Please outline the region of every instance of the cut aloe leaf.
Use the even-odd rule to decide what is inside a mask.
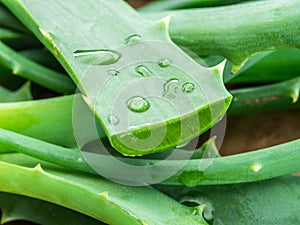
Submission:
[[[70,75],[85,96],[85,100],[100,121],[108,137],[115,149],[125,155],[133,156],[142,155],[164,150],[189,140],[210,128],[214,124],[224,115],[232,98],[225,89],[219,75],[215,75],[208,69],[199,65],[169,40],[168,31],[168,18],[157,22],[148,22],[141,18],[136,12],[121,1],[96,0],[80,1],[52,1],[50,6],[47,2],[42,1],[38,4],[32,0],[1,0],[47,47],[54,54]]]
[[[23,195],[36,198],[47,201],[72,209],[109,224],[127,225],[162,224],[160,225],[189,224],[207,224],[202,216],[202,209],[197,207],[190,208],[182,205],[154,189],[149,187],[132,187],[120,185],[98,177],[67,170],[18,154],[0,154],[0,191]]]
[[[2,213],[1,218],[0,224],[4,224],[19,221],[28,221],[44,225],[66,225],[64,224],[73,225],[81,225],[85,224],[94,225],[105,225],[103,223],[85,215],[79,213],[57,205],[51,204],[48,202],[36,199],[23,196],[0,192],[0,209]]]
[[[240,69],[248,58],[257,53],[263,51],[286,47],[300,47],[300,32],[298,28],[300,21],[300,2],[297,0],[277,0],[276,2],[271,0],[255,1],[242,4],[212,8],[182,10],[158,13],[156,14],[152,13],[144,14],[148,19],[161,18],[167,15],[171,15],[171,21],[169,29],[170,36],[174,42],[191,50],[199,55],[221,55],[227,58],[232,64],[232,72],[235,73]]]
[[[235,224],[282,224],[291,225],[298,224],[300,221],[298,210],[300,206],[300,191],[299,187],[300,183],[300,178],[295,176],[287,176],[283,177],[265,181],[243,184],[239,184],[216,186],[206,186],[194,188],[177,187],[171,186],[162,186],[156,187],[161,191],[183,203],[191,206],[200,205],[204,206],[204,218],[214,225]]]

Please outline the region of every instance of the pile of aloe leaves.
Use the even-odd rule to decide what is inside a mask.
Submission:
[[[14,224],[71,225],[101,224],[132,225],[179,224],[299,224],[300,192],[300,140],[296,138],[273,146],[269,146],[249,152],[223,156],[219,152],[226,129],[225,119],[247,122],[251,116],[263,114],[268,116],[277,111],[293,114],[298,112],[300,107],[300,0],[294,0],[222,0],[155,0],[138,9],[134,9],[122,0],[0,0],[0,224]],[[288,120],[286,126],[294,127]],[[257,124],[256,129],[260,129],[261,124]]]

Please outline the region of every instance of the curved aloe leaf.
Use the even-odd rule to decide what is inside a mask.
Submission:
[[[281,49],[263,52],[255,55],[250,58],[241,69],[241,70],[234,74],[235,75],[230,74],[231,68],[231,64],[228,62],[225,67],[223,77],[225,83],[229,83],[233,84],[238,83],[266,83],[282,81],[294,78],[300,75],[300,50],[296,48],[284,48]]]
[[[257,113],[274,111],[294,109],[300,108],[299,94],[300,90],[300,77],[280,82],[274,84],[266,85],[255,87],[235,89],[230,92],[234,95],[233,102],[230,107],[228,113],[232,115],[249,115]]]
[[[8,40],[15,39],[13,40],[18,39],[16,40],[23,38],[24,36],[24,34],[18,33],[5,28],[0,27],[0,40],[4,40],[2,41]]]
[[[280,0],[276,1],[268,0],[263,1],[256,1],[243,4],[204,9],[194,9],[157,13],[159,14],[144,14],[148,18],[159,18],[169,14],[171,17],[171,21],[169,31],[170,35],[175,43],[190,49],[198,55],[221,55],[227,58],[232,64],[232,72],[234,73],[238,71],[249,57],[261,51],[270,50],[285,47],[300,47],[300,32],[298,28],[300,21],[299,11],[300,3],[298,0]]]
[[[4,224],[16,221],[23,220],[45,225],[66,225],[64,224],[73,225],[82,225],[86,224],[95,225],[104,225],[103,223],[92,218],[73,211],[57,205],[51,204],[47,202],[19,195],[16,195],[2,192],[0,195],[0,209],[2,213],[0,224]]]
[[[167,160],[162,164],[158,164],[162,160],[148,159],[137,159],[112,157],[111,155],[84,153],[61,147],[5,130],[0,129],[0,151],[6,152],[9,151],[15,151],[72,169],[90,173],[97,174],[94,168],[98,171],[112,171],[105,177],[123,182],[130,183],[138,183],[141,175],[152,177],[163,177],[167,180],[162,181],[163,184],[192,186],[203,185],[237,183],[254,181],[267,179],[292,173],[300,170],[300,156],[299,158],[300,139],[290,142],[252,152],[223,157],[219,157],[214,153],[206,158],[202,159],[194,159],[182,162],[182,160]],[[135,170],[132,170],[128,177],[128,171],[118,169],[114,170],[110,169],[114,164],[116,159],[130,165],[136,166]],[[167,179],[165,175],[173,168],[177,169],[177,173]],[[206,146],[207,151],[215,152],[213,142]],[[150,165],[156,165],[155,170],[143,171],[142,169]],[[95,163],[90,163],[93,159]],[[97,168],[93,167],[97,163]]]
[[[244,184],[240,184],[216,186],[205,186],[194,188],[159,186],[157,188],[172,197],[184,203],[191,205],[200,204],[206,206],[204,210],[204,217],[214,225],[233,224],[283,224],[290,225],[299,224],[300,218],[298,211],[300,204],[300,191],[299,187],[300,183],[300,178],[293,176],[287,176],[266,181],[256,182]]]
[[[231,97],[225,89],[219,76],[213,75],[209,69],[200,66],[184,53],[170,41],[167,30],[168,26],[168,19],[156,22],[149,22],[143,19],[122,1],[90,0],[83,2],[78,0],[54,1],[49,5],[47,1],[40,1],[38,5],[35,0],[1,0],[54,54],[86,96],[86,101],[90,107],[96,114],[113,146],[124,155],[137,156],[164,150],[191,139],[208,129],[220,119],[227,110]],[[56,18],[51,17],[55,12]]]
[[[219,6],[232,4],[245,1],[246,0],[174,0],[170,1],[166,0],[157,0],[149,3],[145,6],[139,9],[140,11],[144,11],[151,12],[167,10],[178,9],[192,8],[201,7],[206,7]]]
[[[58,92],[59,93],[70,93],[74,92],[75,88],[73,83],[64,75],[44,67],[22,56],[10,48],[0,41],[0,63],[6,67],[12,70],[14,75],[18,75],[22,77],[26,78],[43,86],[47,88]]]
[[[18,154],[0,154],[0,191],[24,195],[44,200],[69,208],[87,215],[109,224],[128,225],[138,224],[142,225],[147,224],[159,225],[174,224],[207,224],[202,217],[202,211],[198,208],[189,208],[151,188],[145,187],[131,187],[119,185],[98,177],[80,173],[65,170],[45,164],[41,161],[41,166],[35,159],[24,157]]]
[[[86,115],[91,114],[88,108],[85,104],[80,95],[74,95],[70,96],[66,96],[46,99],[13,103],[0,103],[0,128],[6,129],[46,141],[52,143],[73,148],[78,146],[74,137],[72,115],[73,114],[72,105],[75,100],[77,104],[77,113],[79,114]],[[93,140],[93,136],[88,129],[88,122],[83,115],[81,119],[77,125],[80,129],[85,130],[86,140],[89,141]],[[98,134],[100,138],[105,137],[104,131],[99,130]],[[47,131],[44,130],[46,126]]]

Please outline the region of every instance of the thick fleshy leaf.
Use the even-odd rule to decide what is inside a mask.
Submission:
[[[85,96],[86,102],[95,113],[115,149],[126,155],[132,156],[143,155],[167,149],[190,140],[208,129],[220,119],[226,111],[231,100],[230,94],[225,90],[220,75],[216,75],[209,69],[201,66],[170,41],[168,34],[169,18],[155,22],[149,22],[140,17],[136,12],[121,1],[95,0],[82,1],[78,0],[59,1],[55,0],[50,4],[46,1],[26,0],[1,0],[5,5],[38,37],[57,58],[67,71]]]

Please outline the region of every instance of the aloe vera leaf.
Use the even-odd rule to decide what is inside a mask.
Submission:
[[[28,82],[27,81],[22,87],[15,91],[11,91],[7,89],[0,86],[0,104],[6,102],[15,102],[32,100],[33,99],[31,93],[30,87],[30,83]]]
[[[124,155],[137,156],[164,150],[191,139],[208,129],[224,115],[230,101],[231,97],[224,88],[220,77],[212,75],[209,69],[200,66],[173,44],[169,39],[167,31],[167,19],[156,22],[148,22],[139,17],[136,12],[121,1],[94,0],[84,1],[53,1],[50,6],[46,1],[42,1],[38,4],[34,1],[26,0],[6,1],[1,1],[38,37],[57,58],[86,96],[86,101],[95,112],[113,146]],[[196,87],[190,95],[184,95],[180,89],[187,82],[191,82]],[[175,88],[182,97],[175,97],[172,103],[178,108],[170,107],[170,100],[166,97]],[[153,135],[145,141],[135,137],[135,133],[146,138],[150,130],[152,134],[166,133],[157,137]],[[174,63],[163,68],[159,66],[159,61],[166,58]],[[114,115],[120,122],[116,125],[111,125],[109,121],[110,115],[115,111]],[[195,107],[183,107],[182,100],[184,96],[186,101],[190,101]],[[120,74],[123,78],[116,76],[112,78],[108,71],[117,69],[122,68],[114,74]],[[58,16],[56,21],[47,19],[53,16],[54,11]],[[157,97],[149,98],[147,92]],[[96,59],[90,56],[94,54],[101,59]],[[99,66],[89,64],[113,64]],[[152,121],[160,117],[158,122]],[[108,81],[102,86],[102,81]],[[119,92],[127,87],[125,92]],[[68,9],[72,4],[72,10]],[[118,35],[110,35],[114,32]],[[128,87],[134,83],[134,87]],[[216,90],[213,94],[210,90]],[[121,101],[114,105],[115,101]],[[184,126],[184,132],[180,131]],[[95,93],[100,90],[101,94]],[[118,47],[123,45],[123,49]],[[114,106],[119,108],[114,110]],[[127,120],[133,118],[131,122]],[[45,6],[48,10],[44,11]]]
[[[33,49],[28,49],[20,51],[19,52],[21,55],[42,65],[52,69],[60,72],[65,73],[64,69],[63,69],[59,63],[51,53],[44,49],[40,48],[35,48]]]
[[[230,90],[234,97],[233,102],[230,107],[228,113],[231,115],[249,115],[257,113],[284,110],[295,109],[300,108],[299,94],[300,90],[300,76],[292,79],[273,84],[260,86],[256,87],[243,88]]]
[[[300,38],[298,26],[300,18],[299,13],[300,2],[296,0],[288,0],[290,1],[281,0],[275,1],[268,0],[264,1],[257,1],[236,5],[224,6],[213,8],[182,10],[157,13],[142,14],[151,19],[160,18],[168,14],[171,15],[171,21],[169,31],[172,40],[179,45],[187,48],[199,55],[221,55],[227,58],[232,64],[232,73],[237,72],[248,58],[257,53],[262,51],[276,49],[284,47],[294,47],[299,48],[300,44]]]
[[[124,186],[93,176],[86,174],[64,170],[61,168],[57,168],[45,165],[34,159],[25,157],[18,154],[0,154],[0,191],[23,195],[44,200],[72,209],[109,224],[128,225],[141,224],[207,224],[202,217],[202,210],[197,208],[189,208],[164,195],[152,188],[146,187],[134,187]],[[27,166],[31,164],[36,166]],[[14,163],[7,163],[12,161]],[[8,162],[5,162],[6,158]]]
[[[183,9],[189,8],[204,7],[209,7],[227,5],[236,3],[241,2],[243,2],[243,0],[174,0],[170,1],[166,0],[154,0],[156,1],[152,1],[141,8],[139,9],[140,11],[153,12],[166,10]]]
[[[75,89],[73,82],[67,77],[59,73],[42,66],[22,56],[10,48],[0,41],[0,63],[6,67],[12,70],[14,75],[17,75],[28,79],[42,86],[59,93],[73,93]]]
[[[121,182],[132,183],[139,183],[142,178],[138,177],[143,173],[142,168],[151,165],[156,165],[156,169],[144,173],[145,176],[153,176],[166,178],[160,183],[170,185],[184,185],[188,186],[224,184],[248,182],[262,180],[289,174],[300,170],[299,164],[300,158],[299,156],[300,140],[297,140],[271,147],[252,152],[223,157],[199,159],[193,159],[188,161],[176,160],[165,160],[164,164],[158,164],[162,160],[129,158],[115,158],[109,155],[84,153],[55,145],[8,131],[0,129],[0,152],[15,151],[43,160],[72,169],[94,174],[98,174],[95,170],[105,172],[105,177]],[[128,176],[128,171],[107,169],[114,165],[116,159],[121,161],[129,165],[137,166],[136,170],[131,170],[130,176]],[[164,176],[175,167],[177,173],[170,175],[168,179]]]
[[[72,105],[75,100],[78,105],[77,112],[79,114],[88,115],[90,112],[88,108],[85,104],[80,95],[67,96],[30,101],[13,103],[0,103],[0,128],[6,129],[46,141],[52,143],[73,148],[78,146],[74,137],[72,115],[75,111],[72,110]],[[86,132],[87,142],[93,140],[93,136],[86,127],[88,123],[83,115],[80,124],[76,125]],[[98,134],[100,138],[105,137],[104,131],[99,130]],[[48,131],[44,131],[46,127]],[[91,140],[87,138],[91,137]]]
[[[300,218],[298,211],[300,204],[300,193],[299,188],[300,182],[300,178],[295,176],[287,176],[265,181],[241,184],[210,186],[205,186],[194,188],[190,188],[169,186],[157,186],[156,188],[161,191],[183,203],[191,205],[200,204],[206,205],[204,212],[204,218],[209,219],[211,223],[216,225],[223,224],[285,224],[290,225],[299,224]]]
[[[230,74],[231,67],[230,63],[226,64],[223,78],[225,83],[266,83],[282,81],[294,78],[300,75],[300,50],[295,48],[284,48],[282,49],[268,51],[254,55],[247,61],[240,71],[235,74],[234,75]]]
[[[11,222],[23,220],[45,225],[66,225],[64,224],[73,225],[82,225],[86,224],[95,225],[104,225],[103,223],[92,218],[74,211],[65,208],[57,205],[51,204],[48,202],[19,195],[16,195],[2,192],[0,195],[0,207],[2,214],[0,224],[5,224]]]
[[[0,40],[4,40],[5,42],[5,40],[14,39],[20,39],[24,37],[24,34],[19,33],[5,28],[0,27]]]

